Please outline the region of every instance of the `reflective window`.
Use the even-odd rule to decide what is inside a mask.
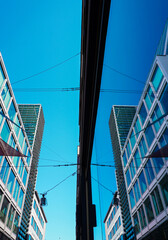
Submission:
[[[6,182],[9,170],[9,165],[5,157],[3,163],[0,174],[0,177],[4,183],[5,185]]]
[[[163,118],[158,121],[155,120],[159,119],[162,115],[160,108],[159,109],[158,104],[155,108],[155,109],[152,115],[152,120],[153,122],[156,121],[153,125],[155,129],[156,132],[158,132],[160,128],[160,126],[161,126],[163,122]]]
[[[150,200],[149,196],[144,203],[147,216],[148,221],[149,223],[154,219],[154,215]]]
[[[152,127],[152,125],[149,126],[149,123],[145,131],[145,134],[148,145],[149,148],[152,143],[155,137],[154,134]]]
[[[25,167],[24,171],[23,180],[23,184],[26,185],[27,177],[27,171]]]
[[[168,84],[166,84],[164,88],[160,98],[160,102],[165,113],[168,113],[168,106],[167,102],[168,96]]]
[[[141,197],[140,192],[138,181],[136,181],[134,185],[134,190],[136,202],[138,202],[138,201],[140,198]]]
[[[23,150],[23,154],[26,155],[28,147],[25,139]]]
[[[11,135],[9,141],[9,143],[8,143],[11,147],[15,148],[16,144],[12,134]]]
[[[24,194],[22,188],[21,187],[18,201],[18,205],[21,209],[22,207],[23,200]]]
[[[128,140],[127,147],[126,145],[128,160],[131,154],[131,150],[130,145]]]
[[[19,190],[20,184],[19,186],[18,180],[16,180],[15,185],[14,192],[13,193],[13,197],[15,200],[17,202]]]
[[[6,217],[9,204],[9,202],[5,196],[4,197],[2,205],[0,212],[0,220],[3,222],[5,222]]]
[[[139,154],[139,150],[137,149],[134,155],[135,165],[137,169],[138,169],[141,163],[140,155]]]
[[[16,114],[16,111],[13,101],[12,100],[8,113],[9,117],[13,122]]]
[[[17,127],[20,126],[20,120],[19,122],[18,115],[15,119],[15,123],[19,126],[17,126],[14,124],[13,126],[16,136],[18,136],[20,128],[21,127]]]
[[[1,133],[1,138],[6,142],[7,142],[9,137],[10,131],[9,125],[8,124],[6,120],[5,120]]]
[[[0,189],[0,204],[1,202],[3,193]]]
[[[126,173],[127,184],[128,188],[131,182],[129,170],[129,168]]]
[[[135,169],[135,165],[133,159],[132,159],[130,164],[130,168],[132,180],[134,177],[136,172]]]
[[[13,205],[11,205],[8,215],[7,225],[9,229],[10,228],[11,229],[14,216],[14,208],[11,206]]]
[[[156,173],[158,174],[162,168],[164,164],[164,163],[162,158],[152,158]],[[158,146],[154,149],[154,153],[155,152],[159,149]]]
[[[1,125],[4,118],[4,113],[0,104],[0,125]]]
[[[133,189],[132,189],[129,194],[129,195],[131,206],[132,209],[135,205],[135,201],[133,191]]]
[[[14,222],[13,227],[13,233],[17,234],[18,230],[19,218],[19,217],[18,213],[16,213]]]
[[[141,192],[142,194],[146,191],[147,187],[145,178],[144,173],[143,171],[142,171],[139,177],[139,184],[140,182]]]
[[[151,160],[149,158],[145,166],[145,171],[148,183],[148,185],[150,185],[154,178],[155,178],[153,168],[151,164]]]
[[[162,210],[163,212],[163,207],[159,192],[157,187],[156,187],[151,194],[153,203],[155,210],[156,215],[158,215]]]
[[[6,84],[8,83],[6,83],[1,94],[3,100],[6,108],[8,108],[9,103],[11,98],[11,96],[8,85]]]
[[[137,214],[136,212],[133,217],[134,222],[134,226],[136,234],[138,234],[140,232],[140,228]]]
[[[18,156],[14,157],[13,156],[13,161],[14,165],[16,168],[17,169],[19,165],[19,161],[20,157],[16,157]],[[18,149],[17,148],[17,150],[18,150]]]
[[[168,144],[168,129],[167,127],[159,140],[159,142],[161,146],[162,147],[163,147]]]
[[[143,125],[145,121],[147,116],[147,112],[143,103],[139,112],[139,114],[141,121],[142,125]]]
[[[24,168],[24,164],[22,159],[21,157],[19,165],[18,172],[21,178],[22,178],[22,176]]]
[[[137,118],[134,128],[135,130],[136,136],[138,139],[139,133],[141,130],[140,121],[139,123],[139,118]]]
[[[11,169],[10,173],[7,185],[7,187],[10,193],[12,193],[14,183],[15,177],[15,176],[12,170]]]
[[[27,163],[29,167],[31,156],[30,151],[28,149],[27,159]]]
[[[147,93],[145,97],[145,101],[148,109],[149,111],[150,109],[155,97],[154,96],[153,92],[150,86],[149,86],[147,90]]]
[[[3,83],[5,79],[4,72],[3,72],[1,64],[0,65],[0,88],[1,88]]]
[[[147,224],[146,225],[146,220],[144,212],[143,206],[141,206],[138,212],[139,213],[139,217],[142,230],[143,228],[144,230],[144,226],[145,228]]]
[[[20,132],[19,139],[19,143],[22,149],[23,139],[24,141],[24,135],[22,129]]]
[[[126,166],[127,162],[126,151],[125,151],[123,156],[124,168]]]
[[[158,89],[160,85],[163,78],[163,75],[159,67],[157,66],[155,70],[151,81],[156,92],[157,92]]]
[[[147,152],[147,148],[146,143],[144,137],[142,137],[140,143],[139,142],[139,147],[142,159],[146,154]]]
[[[134,131],[132,131],[130,137],[131,144],[132,148],[133,149],[136,142],[135,137]]]
[[[166,206],[168,206],[168,175],[166,174],[163,179],[162,179],[160,183],[161,189],[163,196]]]

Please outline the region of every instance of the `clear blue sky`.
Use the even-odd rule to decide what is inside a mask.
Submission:
[[[11,83],[17,81],[63,61],[80,52],[81,34],[81,19],[82,5],[81,0],[65,1],[58,0],[24,1],[18,0],[10,1],[1,2],[1,29],[0,48]],[[18,103],[42,103],[45,119],[45,126],[40,158],[40,165],[53,164],[69,162],[76,162],[77,148],[79,137],[78,119],[79,111],[79,92],[48,92],[26,93],[16,92],[17,88],[48,88],[71,87],[79,86],[80,76],[80,55],[52,70],[38,76],[13,85],[15,96]],[[112,0],[108,30],[104,63],[122,72],[137,78],[145,83],[164,25],[168,16],[168,0],[143,0],[139,1],[131,0]],[[76,177],[72,177],[47,194],[48,206],[44,208],[48,221],[46,232],[46,240],[75,240],[75,215],[76,193]],[[92,161],[96,163],[96,156],[99,163],[106,162],[113,164],[113,160],[108,125],[109,118],[112,105],[125,104],[134,105],[138,104],[140,95],[132,94],[123,94],[101,93],[95,134],[96,134]],[[67,168],[38,168],[37,190],[39,193],[44,192],[75,171],[75,167]],[[102,88],[143,90],[143,85],[120,75],[104,67],[102,77]],[[101,207],[101,217],[103,221],[113,195],[100,187],[100,204],[99,203],[98,187],[97,183],[93,181],[93,200],[97,205],[97,220],[98,226],[95,230],[95,240],[106,239],[101,235],[99,204]],[[114,192],[116,189],[114,169],[99,168],[99,181]],[[93,176],[98,179],[96,167],[92,167]],[[43,159],[52,159],[47,161]]]

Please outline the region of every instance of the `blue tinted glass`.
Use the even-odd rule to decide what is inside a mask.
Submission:
[[[22,178],[23,171],[24,167],[24,164],[22,158],[20,160],[19,169],[18,167],[18,172],[21,178]]]
[[[23,178],[23,184],[26,185],[27,177],[27,171],[25,167]]]
[[[160,118],[162,115],[162,114],[159,107],[158,108],[158,104],[155,108],[155,109],[152,115],[152,120],[153,122]],[[153,124],[156,131],[157,133],[159,131],[160,127],[161,126],[163,122],[163,118]]]
[[[159,172],[162,168],[164,164],[163,159],[161,158],[152,158],[154,166],[155,166],[155,170],[158,175]],[[154,149],[154,153],[155,152],[159,149],[158,146]]]
[[[139,114],[141,121],[142,125],[143,125],[146,119],[147,113],[146,109],[145,108],[144,104],[142,104]]]
[[[136,140],[135,139],[135,135],[133,131],[132,132],[130,138],[132,148],[133,150]]]
[[[1,104],[0,107],[0,125],[1,125],[4,118],[4,113],[1,107]]]
[[[168,106],[167,102],[168,96],[168,84],[166,84],[160,98],[160,102],[165,113],[168,113]]]
[[[12,147],[15,148],[16,144],[14,139],[11,133],[10,139],[8,144]]]
[[[142,194],[146,191],[147,187],[145,177],[143,171],[142,171],[139,177],[139,181],[141,189]]]
[[[126,166],[127,162],[126,151],[125,151],[123,156],[124,168]]]
[[[134,190],[136,202],[138,202],[138,201],[140,198],[140,192],[138,182],[137,180],[134,185]]]
[[[0,66],[0,88],[1,88],[3,83],[5,79],[4,73],[3,72],[1,64]]]
[[[147,149],[144,137],[143,136],[139,144],[139,146],[142,159],[146,154],[147,150]]]
[[[128,160],[131,154],[131,151],[129,142],[128,141],[127,145],[126,149],[127,147],[127,152],[128,158]]]
[[[0,177],[4,183],[5,185],[6,182],[9,170],[9,165],[5,157],[3,163],[3,164],[1,168]]]
[[[18,136],[20,128],[19,127],[17,127],[20,126],[20,122],[17,116],[15,119],[15,123],[18,125],[18,126],[15,126],[17,125],[13,125],[14,130],[16,134],[16,136]]]
[[[10,131],[10,129],[8,123],[5,121],[7,120],[5,120],[1,133],[1,138],[6,142],[7,142],[9,137]]]
[[[149,85],[147,92],[146,96],[145,97],[145,101],[148,109],[149,111],[154,100],[154,95],[152,90],[150,86]]]
[[[156,92],[157,92],[158,89],[161,83],[163,76],[163,75],[159,67],[157,66],[154,73],[151,81]]]
[[[25,139],[23,150],[23,154],[26,155],[28,146],[27,145],[27,144]]]
[[[145,166],[145,171],[148,183],[149,186],[150,184],[154,178],[155,176],[154,175],[153,168],[151,164],[151,160],[149,159]]]
[[[22,149],[23,139],[24,141],[24,135],[22,129],[20,132],[19,139],[19,143]]]
[[[21,209],[22,206],[24,194],[22,189],[20,189],[20,192],[18,201],[18,205]]]
[[[16,114],[16,110],[14,105],[12,100],[8,113],[9,114],[9,118],[13,121]]]
[[[149,123],[145,131],[145,134],[148,145],[150,148],[150,146],[154,139],[155,138],[154,133],[152,127],[152,125],[149,126]]]
[[[161,146],[162,147],[163,147],[168,144],[168,129],[167,127],[159,140],[159,142]],[[166,157],[165,159],[167,162],[168,158],[168,157]]]
[[[138,169],[141,163],[141,161],[138,149],[137,149],[134,155],[135,164],[137,169]]]
[[[13,161],[14,165],[16,168],[17,170],[19,163],[19,158],[21,157],[13,157]],[[16,150],[18,150],[17,148]]]
[[[17,201],[19,190],[20,185],[19,184],[17,180],[16,179],[15,186],[13,194],[13,198],[15,199],[16,203]]]
[[[139,133],[141,130],[140,121],[139,123],[139,118],[137,118],[134,128],[135,128],[136,138],[138,138],[139,134]]]
[[[129,168],[126,173],[127,184],[128,188],[131,182],[129,170]]]
[[[133,161],[133,158],[130,164],[130,168],[132,179],[134,178],[135,174],[135,165]]]
[[[135,201],[133,193],[133,190],[131,190],[129,194],[129,195],[131,206],[132,209],[135,205]]]
[[[6,83],[1,94],[3,100],[6,108],[8,107],[11,97],[11,95],[7,84]]]
[[[15,178],[15,176],[12,170],[11,170],[8,181],[7,186],[8,189],[11,194],[12,192]]]

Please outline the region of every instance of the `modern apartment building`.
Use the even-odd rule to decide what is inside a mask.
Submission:
[[[47,220],[44,212],[43,209],[40,204],[40,199],[38,195],[37,191],[35,191],[33,201],[33,207],[31,213],[31,224],[29,225],[28,234],[28,240],[44,240],[45,238],[45,232]]]
[[[123,170],[122,165],[121,152],[128,134],[133,119],[136,111],[136,107],[132,106],[113,106],[111,112],[109,123],[111,137],[113,152],[116,171],[117,186],[119,195],[120,202],[121,216],[126,239],[135,239],[134,230],[132,224],[131,218],[128,201],[126,187]]]
[[[17,156],[13,156],[9,154],[5,154],[5,156],[0,156],[0,239],[3,240],[16,239],[18,228],[20,224],[22,215],[26,192],[29,174],[29,167],[28,167],[31,163],[31,159],[32,151],[26,134],[24,129],[24,125],[21,117],[8,76],[3,60],[0,54],[0,111],[2,115],[0,115],[0,138],[6,143],[19,152],[25,155],[21,157]]]
[[[168,239],[168,160],[167,156],[163,157],[150,157],[151,154],[164,146],[168,144],[168,22],[167,22],[157,50],[155,58],[152,66],[134,118],[124,146],[122,150],[122,160],[127,189],[132,221],[135,228],[137,239],[154,240],[162,239],[163,240]]]
[[[18,106],[24,124],[25,130],[27,134],[32,151],[32,162],[30,170],[30,174],[29,178],[28,183],[23,212],[21,223],[21,225],[19,229],[18,239],[27,239],[28,230],[30,223],[31,217],[31,213],[33,206],[33,199],[35,191],[36,182],[37,176],[37,169],[39,160],[39,156],[40,152],[43,133],[44,125],[44,117],[42,107],[40,104],[19,104]]]
[[[115,202],[114,197],[110,205],[104,220],[105,226],[106,240],[124,240],[125,238],[125,234],[124,230],[123,225],[121,214],[121,208],[119,204],[116,204],[115,206]],[[117,193],[117,198],[119,197]]]

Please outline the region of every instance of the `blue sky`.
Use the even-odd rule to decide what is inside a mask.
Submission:
[[[17,0],[11,1],[7,0],[1,3],[1,29],[0,48],[11,83],[41,71],[63,61],[80,52],[81,36],[81,22],[82,4],[80,0],[70,0],[26,1]],[[17,88],[50,88],[73,87],[79,86],[80,76],[80,55],[48,72],[13,85],[15,95],[17,103],[42,103],[45,119],[45,126],[40,158],[40,165],[57,164],[68,162],[76,162],[79,136],[78,118],[79,114],[79,92],[27,92],[18,92]],[[168,0],[143,0],[139,1],[131,0],[112,0],[110,14],[106,45],[104,63],[109,66],[134,77],[145,83],[156,49],[168,15]],[[48,221],[46,232],[46,240],[75,240],[75,215],[76,193],[76,177],[72,177],[47,194],[48,206],[44,208]],[[133,94],[100,93],[100,97],[93,151],[92,162],[105,162],[113,164],[113,159],[108,124],[111,106],[122,104],[137,105],[141,95]],[[63,168],[38,168],[37,191],[41,193],[49,189],[75,171],[76,167]],[[143,90],[143,84],[122,76],[104,66],[102,76],[102,88],[133,90]],[[95,230],[95,240],[105,239],[101,232],[100,215],[99,207],[101,207],[101,217],[103,221],[113,194],[100,187],[100,202],[97,182],[93,182],[92,186],[93,192],[93,200],[97,205],[97,222],[98,226]],[[99,178],[97,174],[97,169],[92,167],[92,175],[112,191],[116,191],[114,169],[106,168],[98,168]]]

